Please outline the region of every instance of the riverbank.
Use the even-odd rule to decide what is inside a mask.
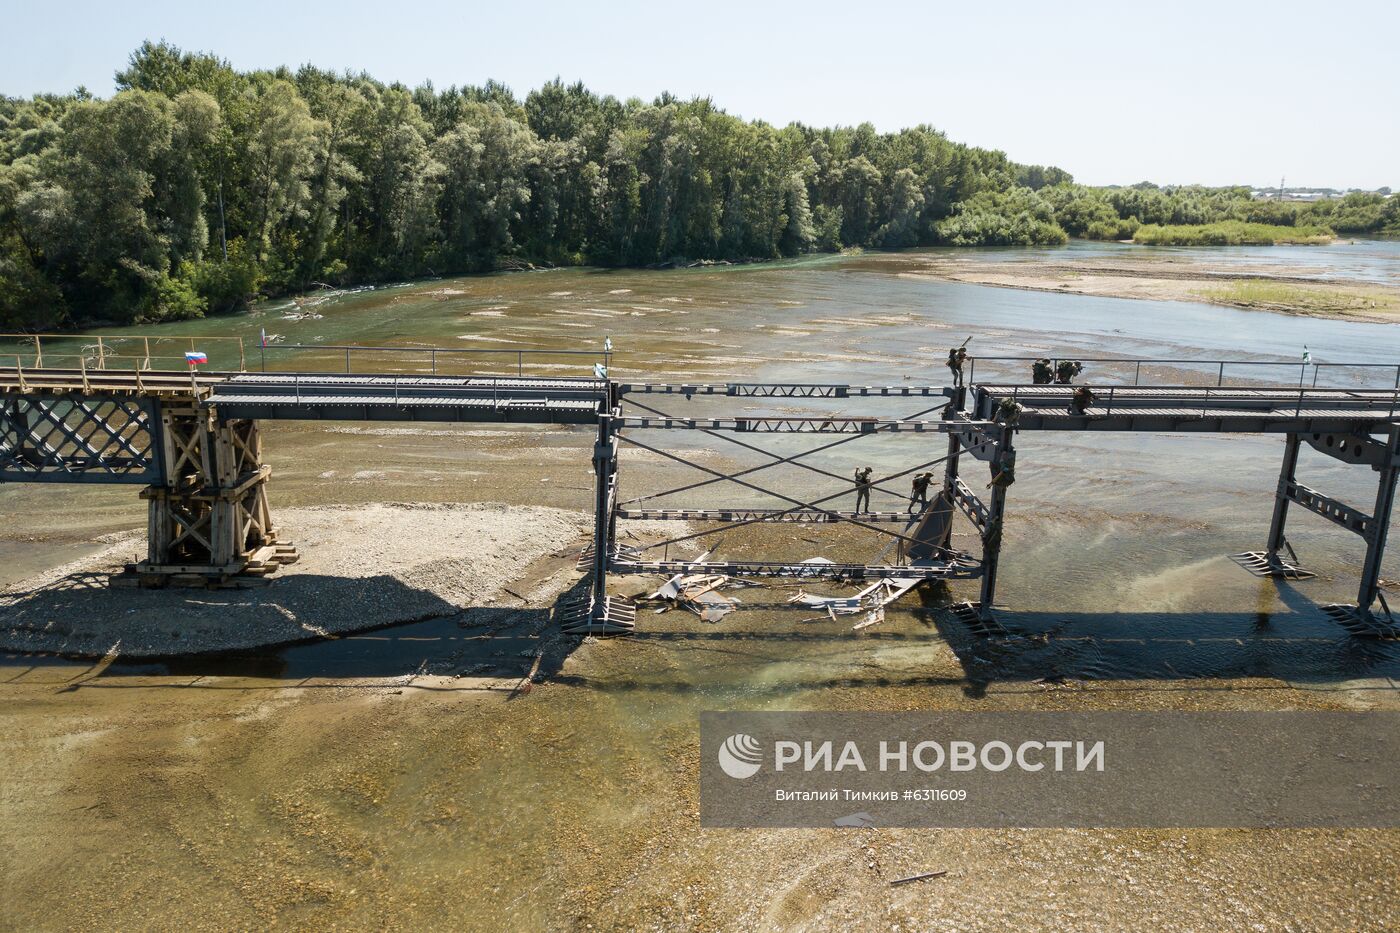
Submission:
[[[1376,323],[1400,323],[1400,286],[1343,277],[1321,278],[1303,267],[1214,262],[1195,257],[1165,256],[1159,254],[1079,257],[1038,253],[1011,259],[939,254],[918,256],[902,274],[965,283],[1026,290],[1158,301],[1202,302],[1237,308],[1323,318]]]

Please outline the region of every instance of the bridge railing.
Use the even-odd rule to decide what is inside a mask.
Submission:
[[[81,335],[65,334],[0,334],[0,365],[26,370],[50,368],[83,370],[176,371],[187,369],[186,352],[204,353],[208,359],[205,369],[215,371],[277,370],[280,362],[297,370],[335,373],[408,371],[416,374],[525,376],[577,369],[568,375],[593,377],[595,363],[610,368],[613,352],[604,349],[486,348],[263,343],[252,338],[213,336]]]
[[[1041,359],[1049,359],[1053,372],[1064,360],[1083,363],[1084,370],[1074,381],[1129,386],[1176,385],[1225,386],[1263,383],[1316,387],[1400,389],[1400,364],[1382,363],[1340,363],[1291,360],[1246,360],[1046,356],[969,356],[964,377],[969,382],[1025,384],[1032,380],[1032,364]]]
[[[309,362],[315,367],[305,371],[351,373],[385,373],[385,364],[429,375],[540,375],[544,369],[556,375],[559,368],[580,370],[567,375],[593,377],[597,363],[610,369],[613,355],[611,350],[531,348],[510,349],[415,346],[377,346],[276,343],[256,348],[258,366],[263,371],[277,371],[279,359],[295,353],[297,369],[303,369]],[[462,372],[464,363],[470,364],[471,372]],[[479,363],[484,361],[488,366],[485,371]]]
[[[1342,393],[1356,411],[1373,417],[1384,411],[1386,420],[1394,420],[1400,413],[1400,387],[1394,388],[1373,388]],[[1305,409],[1333,406],[1339,395],[1327,387],[1301,385],[1296,388],[1290,387],[1280,392],[1276,410],[1283,411],[1291,404],[1295,417],[1301,417]],[[1188,407],[1185,402],[1177,402],[1183,411],[1199,402],[1199,414],[1204,420],[1211,409],[1238,403],[1239,395],[1230,391],[1234,387],[1205,385],[1199,392],[1192,392],[1193,400]],[[1143,405],[1140,394],[1117,400],[1116,389],[1129,387],[1122,384],[1082,382],[1096,392],[1092,407],[1095,414],[1113,415],[1116,400],[1130,408]],[[1013,385],[1008,397],[1014,401],[1025,399],[1043,399],[1044,395],[1037,386]],[[1212,389],[1224,390],[1212,398]]]
[[[249,362],[249,350],[253,343],[242,337],[217,336],[81,335],[67,334],[0,334],[0,365],[14,364],[17,368],[34,369],[47,368],[93,370],[177,371],[188,367],[186,351],[207,354],[209,369],[245,371]]]

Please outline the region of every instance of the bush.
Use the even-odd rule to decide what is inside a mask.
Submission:
[[[1053,209],[1046,200],[1028,188],[1014,188],[1006,192],[982,192],[954,206],[954,215],[937,223],[935,230],[941,243],[958,246],[976,246],[1061,245],[1067,242],[1068,234],[1053,220]]]
[[[1314,226],[1279,226],[1231,221],[1200,225],[1178,225],[1166,226],[1151,224],[1138,228],[1133,238],[1136,243],[1154,245],[1218,246],[1235,245],[1318,244],[1327,243],[1334,238],[1332,230],[1326,227]]]
[[[1119,241],[1132,239],[1141,225],[1134,216],[1126,219],[1102,220],[1090,224],[1084,232],[1086,238],[1094,240],[1108,240]]]

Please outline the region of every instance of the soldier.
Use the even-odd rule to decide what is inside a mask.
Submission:
[[[1090,388],[1086,386],[1080,386],[1075,390],[1070,403],[1069,413],[1075,415],[1085,415],[1089,407],[1094,404],[1096,397]]]
[[[1002,489],[1009,488],[1015,481],[1015,451],[1009,451],[1004,458],[999,466],[993,463],[991,480],[987,483],[987,488],[997,487]]]
[[[1005,397],[999,401],[994,412],[994,421],[1015,427],[1025,407],[1012,397]]]
[[[952,374],[954,386],[963,386],[963,366],[967,358],[965,347],[950,349],[947,361],[947,365]]]
[[[1038,385],[1048,384],[1052,383],[1054,376],[1054,372],[1052,361],[1047,358],[1042,358],[1035,361],[1032,368],[1033,384]]]
[[[856,486],[856,501],[855,512],[869,511],[872,467],[867,466],[856,470],[854,475]]]
[[[1082,372],[1083,366],[1081,362],[1069,360],[1063,360],[1059,363],[1056,373],[1056,381],[1060,384],[1070,384],[1076,376]]]
[[[913,476],[910,502],[908,512],[913,513],[917,504],[923,504],[926,508],[929,504],[927,494],[933,475],[931,471]]]

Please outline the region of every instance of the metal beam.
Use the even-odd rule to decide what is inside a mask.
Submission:
[[[445,399],[437,403],[421,401],[402,405],[391,399],[359,401],[277,399],[242,399],[218,401],[209,404],[221,420],[239,419],[258,420],[327,420],[350,421],[464,423],[594,424],[598,416],[597,406],[588,403],[543,405],[514,402],[494,403],[490,401]]]
[[[1398,456],[1388,445],[1365,434],[1324,433],[1317,433],[1304,436],[1311,447],[1328,456],[1347,463],[1368,465],[1378,471],[1387,466],[1395,465]]]
[[[797,509],[815,509],[823,502],[851,494],[845,490],[811,501],[803,501],[774,490],[765,488],[738,478],[731,474],[725,474],[671,453],[619,434],[620,440],[673,461],[752,490],[792,504]],[[917,543],[916,539],[853,518],[842,520],[850,524],[868,529],[908,543]],[[648,546],[653,548],[709,535],[727,529],[721,528],[659,542]],[[932,465],[943,458],[892,475],[880,478],[877,483]],[[613,421],[621,421],[626,419],[616,418]],[[749,521],[736,524],[749,524]]]
[[[128,395],[32,392],[27,394],[0,396],[0,482],[130,484],[146,485],[161,481],[158,400]]]
[[[706,435],[749,451],[761,454],[775,462],[764,466],[775,466],[786,463],[823,477],[845,483],[852,482],[850,478],[837,474],[825,469],[801,462],[803,457],[835,445],[828,445],[793,455],[785,456],[739,439],[728,433],[701,429]],[[667,418],[673,417],[665,412],[632,400],[630,404],[645,411],[651,415]],[[873,483],[872,489],[903,498],[902,494]],[[925,409],[911,415],[910,418],[917,418],[933,409]],[[850,439],[857,440],[865,434]],[[837,444],[846,443],[839,440]]]
[[[879,432],[946,433],[952,430],[949,422],[938,420],[904,420],[869,418],[833,418],[799,417],[771,418],[757,417],[717,418],[670,418],[639,416],[625,416],[619,419],[620,427],[626,429],[660,429],[728,431],[762,433],[870,434]],[[958,422],[962,425],[984,426],[982,422]]]
[[[958,440],[964,450],[978,460],[989,461],[995,456],[1000,432],[995,425],[975,425],[968,423],[966,424],[949,428],[949,433]],[[960,416],[956,416],[955,424],[965,420]]]
[[[1005,512],[1006,493],[1010,482],[998,482],[994,479],[992,486],[992,498],[987,510],[986,522],[982,532],[983,548],[983,571],[979,604],[979,615],[984,621],[992,618]],[[1015,453],[1013,445],[1014,429],[1002,424],[995,455],[992,461],[994,476],[997,472],[1014,469]]]
[[[986,531],[990,518],[990,509],[971,489],[960,477],[954,477],[953,501],[980,532]]]
[[[735,508],[713,509],[634,509],[620,508],[615,513],[620,519],[695,521],[810,523],[826,524],[854,520],[875,523],[907,524],[917,516],[908,512],[855,512],[835,510],[803,509],[745,509]]]
[[[1392,456],[1390,465],[1382,469],[1379,479],[1372,524],[1364,536],[1367,543],[1367,552],[1364,561],[1358,593],[1358,610],[1365,615],[1369,615],[1371,605],[1379,596],[1380,569],[1396,497],[1397,481],[1400,477],[1400,466],[1395,465],[1395,455],[1400,454],[1400,426],[1390,431],[1387,446]]]
[[[1365,538],[1369,537],[1374,521],[1373,517],[1338,500],[1323,494],[1295,480],[1284,484],[1283,495],[1293,502]]]
[[[611,561],[612,571],[621,573],[669,575],[678,573],[693,574],[715,574],[806,579],[884,579],[888,578],[923,579],[973,578],[980,576],[981,568],[973,561],[907,565],[874,565],[839,563],[790,563],[755,561],[702,562],[678,560],[643,561],[617,557]]]
[[[1285,449],[1276,492],[1275,505],[1266,546],[1265,560],[1270,568],[1281,568],[1281,559],[1278,552],[1286,545],[1285,530],[1289,503],[1293,501],[1290,491],[1296,483],[1296,467],[1300,448],[1299,435],[1290,434],[1285,437]]]
[[[708,383],[688,384],[620,383],[618,387],[620,395],[639,394],[676,394],[689,398],[696,395],[714,395],[730,397],[835,398],[862,397],[909,397],[952,396],[949,387],[904,385],[862,386],[843,384],[775,383]]]

